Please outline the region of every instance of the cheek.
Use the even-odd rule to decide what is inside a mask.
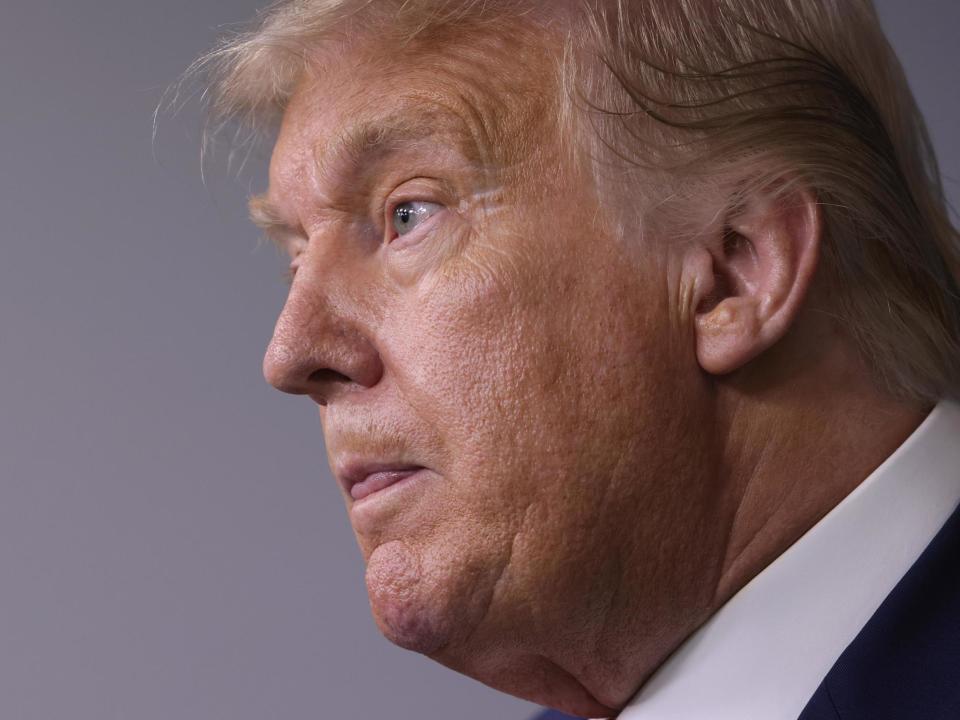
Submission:
[[[443,286],[423,299],[424,327],[430,328],[420,337],[424,356],[415,381],[419,387],[427,389],[444,433],[456,446],[460,463],[468,461],[491,470],[508,469],[517,462],[511,441],[527,414],[526,408],[535,385],[544,383],[537,358],[545,352],[544,328],[529,309],[530,297],[537,297],[537,290],[525,282],[511,278],[504,269],[482,261],[473,261],[469,272],[449,276]]]
[[[616,556],[612,549],[624,543],[623,530],[635,524],[636,509],[658,503],[651,478],[672,478],[668,460],[670,403],[682,402],[676,389],[683,373],[669,324],[665,289],[631,271],[627,259],[571,241],[564,247],[554,234],[550,250],[495,255],[496,261],[461,256],[388,314],[393,342],[388,349],[397,393],[443,454],[442,483],[404,518],[401,542],[370,543],[367,583],[375,614],[383,632],[397,644],[432,654],[479,623],[522,617],[532,598],[551,588],[557,597],[577,598],[586,573],[602,582],[615,572],[596,559]]]
[[[462,256],[434,275],[394,321],[408,329],[394,355],[399,387],[417,416],[432,426],[445,445],[448,463],[445,471],[459,499],[474,517],[485,516],[509,535],[518,528],[528,505],[549,496],[552,486],[604,466],[625,441],[624,431],[637,423],[639,398],[655,399],[643,384],[662,381],[668,364],[661,356],[669,346],[654,319],[667,316],[657,304],[666,294],[625,270],[626,261],[614,252],[584,251],[582,242],[571,240],[564,247],[559,234],[547,235],[551,247],[512,246],[510,253],[477,253]]]
[[[463,255],[434,272],[412,293],[400,312],[392,317],[398,342],[391,350],[399,387],[407,400],[426,421],[435,424],[443,436],[460,446],[462,439],[485,432],[495,417],[502,417],[525,380],[525,356],[535,339],[523,331],[517,309],[521,302],[517,288],[523,286],[505,276],[503,270],[484,260]]]

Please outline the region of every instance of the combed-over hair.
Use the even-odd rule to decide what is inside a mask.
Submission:
[[[856,345],[879,386],[896,396],[930,403],[960,388],[960,237],[950,221],[932,146],[898,60],[883,34],[871,0],[565,0],[561,2],[473,0],[280,0],[264,11],[253,30],[230,37],[192,68],[210,74],[212,118],[220,124],[238,120],[240,126],[266,132],[275,126],[313,49],[371,29],[397,43],[425,37],[440,27],[472,22],[496,32],[499,23],[538,22],[556,38],[556,66],[564,124],[570,147],[579,148],[600,183],[620,182],[619,192],[650,200],[643,177],[668,177],[674,189],[723,176],[752,178],[750,187],[805,186],[816,195],[825,222],[820,272],[830,300],[825,306]]]

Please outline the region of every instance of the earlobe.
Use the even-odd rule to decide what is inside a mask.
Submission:
[[[718,303],[712,311],[700,313],[696,316],[697,350],[699,364],[706,372],[716,375],[726,374],[745,364],[761,351],[757,342],[760,332],[756,310],[749,302],[731,298],[727,298]]]
[[[726,217],[723,227],[696,249],[696,258],[686,263],[695,287],[693,319],[698,362],[705,371],[714,375],[727,374],[745,365],[781,339],[793,324],[808,294],[817,263],[821,238],[821,215],[813,194],[805,189],[793,188],[787,193],[757,192]]]

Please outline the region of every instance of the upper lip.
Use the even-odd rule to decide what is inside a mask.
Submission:
[[[386,461],[356,458],[352,458],[337,464],[335,474],[337,479],[345,491],[349,494],[352,487],[374,473],[388,471],[405,471],[421,469],[425,466],[402,461]]]

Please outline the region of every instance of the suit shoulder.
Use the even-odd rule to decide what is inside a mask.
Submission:
[[[960,574],[956,570],[960,565],[960,510],[956,510],[924,552],[901,580],[832,668],[805,711],[800,720],[902,720],[907,717],[928,720],[954,720],[960,717]],[[832,705],[834,714],[830,715],[828,705]]]

